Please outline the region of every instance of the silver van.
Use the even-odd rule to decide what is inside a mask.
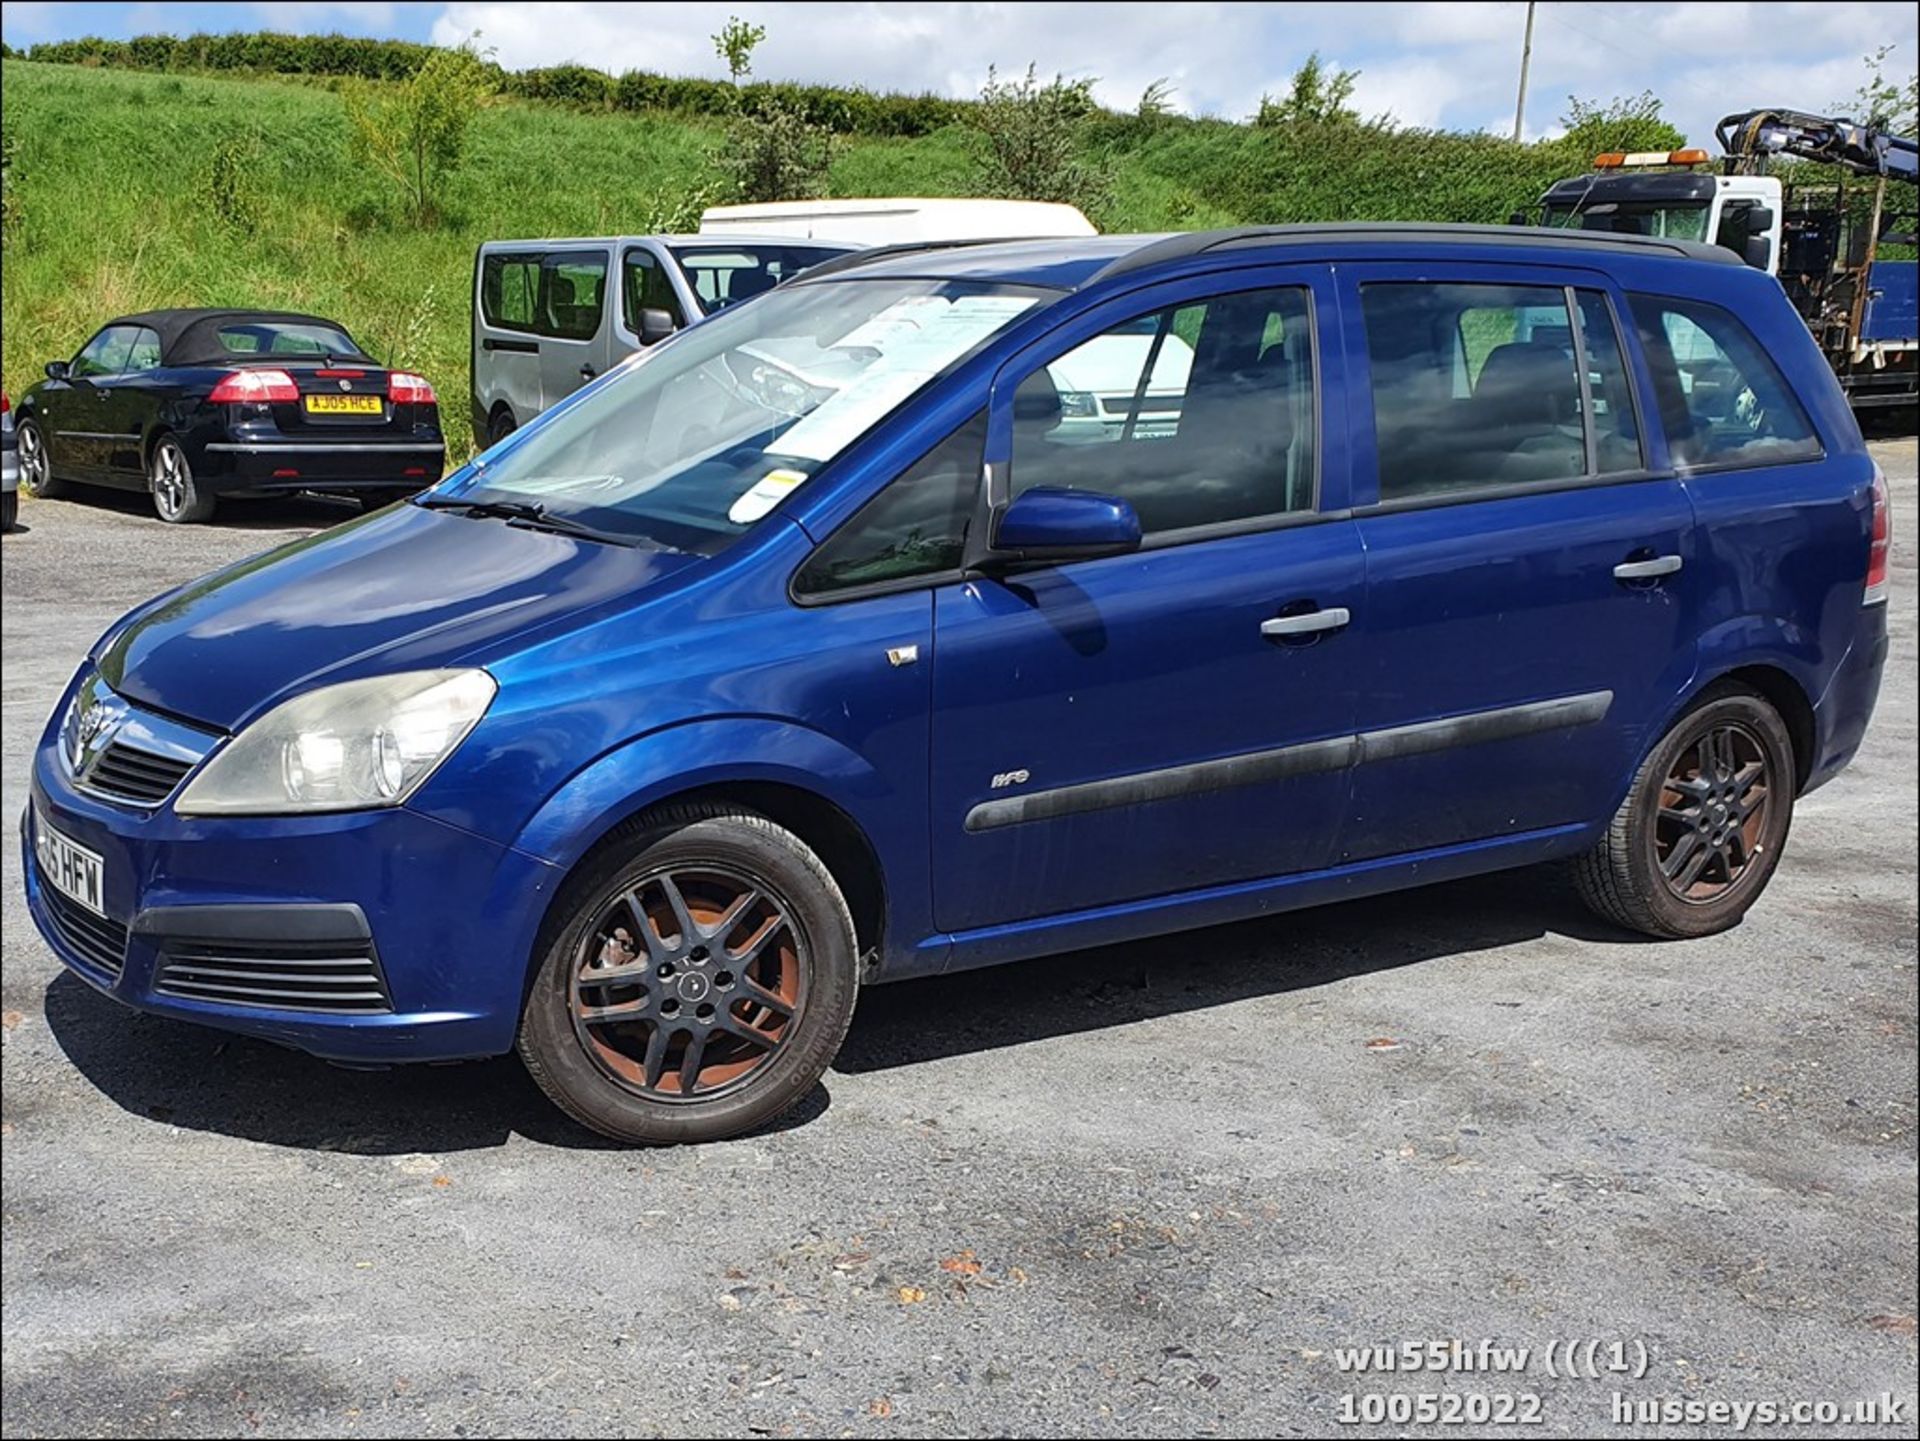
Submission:
[[[488,242],[479,247],[475,264],[471,361],[471,403],[475,442],[489,446],[641,347],[654,343],[684,325],[769,289],[803,269],[859,247],[848,242],[729,235],[714,236],[652,236]]]

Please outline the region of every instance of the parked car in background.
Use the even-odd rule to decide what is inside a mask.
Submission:
[[[1304,226],[882,252],[836,263],[700,323],[417,498],[137,608],[92,646],[37,743],[24,825],[28,906],[41,935],[78,977],[126,1004],[365,1065],[520,1053],[546,1093],[585,1125],[627,1141],[700,1141],[760,1126],[809,1093],[843,1041],[861,985],[1092,947],[1539,862],[1568,861],[1588,903],[1611,924],[1657,938],[1695,937],[1737,925],[1781,862],[1796,799],[1839,773],[1863,740],[1887,656],[1888,495],[1834,376],[1775,281],[1720,248],[1634,237],[1491,227]],[[1118,333],[1136,360],[1134,416],[1090,435],[1062,413],[1084,355]],[[1688,387],[1674,345],[1716,346],[1726,377]],[[1177,387],[1153,353],[1178,334],[1191,350]]]
[[[0,390],[0,531],[12,531],[17,521],[19,473],[17,439],[10,397]]]
[[[251,310],[177,309],[126,315],[103,326],[69,361],[55,361],[21,399],[17,421],[23,486],[39,497],[65,496],[76,483],[149,491],[158,517],[173,524],[208,520],[222,498],[305,491],[350,495],[377,507],[439,480],[446,454],[434,390],[422,376],[381,366],[337,322],[310,315]]]
[[[0,531],[12,531],[17,521],[19,473],[17,440],[10,397],[0,390]]]
[[[869,198],[865,199],[772,202],[711,207],[702,213],[699,230],[702,236],[728,236],[737,233],[847,242],[864,247],[935,241],[1084,237],[1098,232],[1082,212],[1069,204],[1020,200],[951,198]]]
[[[477,444],[490,446],[638,350],[707,315],[763,292],[811,266],[859,247],[850,244],[743,235],[720,237],[655,236],[488,242],[478,248],[475,267],[470,377],[473,432]]]

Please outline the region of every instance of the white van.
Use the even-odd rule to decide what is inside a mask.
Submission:
[[[700,232],[704,237],[739,233],[846,242],[868,246],[934,241],[1082,237],[1099,233],[1085,215],[1071,205],[1020,200],[978,199],[871,198],[867,199],[799,201],[710,207],[701,217]]]
[[[730,232],[720,236],[645,236],[486,242],[477,250],[472,307],[471,402],[475,441],[489,446],[635,351],[708,314],[760,293],[808,267],[861,247],[849,242]]]

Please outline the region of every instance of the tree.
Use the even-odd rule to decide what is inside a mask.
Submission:
[[[820,198],[824,194],[835,147],[833,135],[826,128],[809,122],[801,111],[774,99],[765,99],[751,111],[743,110],[731,121],[723,147],[713,158],[741,202],[754,203]]]
[[[1082,145],[1085,127],[1097,109],[1092,97],[1093,78],[1068,81],[1058,75],[1044,86],[1037,81],[1036,68],[1031,63],[1020,80],[1002,80],[993,68],[968,118],[975,161],[973,186],[980,195],[1073,204],[1084,211],[1103,212],[1111,203],[1113,177],[1109,168],[1085,158]]]
[[[1869,76],[1851,99],[1836,101],[1832,107],[1835,112],[1870,126],[1910,138],[1920,135],[1920,75],[1910,71],[1904,82],[1886,77],[1887,62],[1896,47],[1883,44],[1874,54],[1863,57]]]
[[[1672,151],[1688,144],[1684,134],[1660,116],[1661,102],[1645,90],[1636,96],[1615,98],[1605,104],[1569,96],[1567,111],[1559,119],[1566,132],[1558,143],[1571,152],[1583,168],[1596,156],[1607,152]]]
[[[1263,94],[1254,122],[1256,126],[1269,127],[1305,124],[1351,124],[1360,118],[1348,104],[1360,72],[1325,66],[1318,52],[1313,52],[1293,75],[1286,95],[1279,100]]]
[[[390,179],[402,192],[411,220],[420,226],[436,224],[445,180],[461,164],[470,121],[490,92],[489,76],[481,58],[469,44],[435,51],[411,77],[377,90],[366,81],[353,85],[343,95],[349,126],[349,156]]]
[[[753,51],[766,35],[765,27],[746,23],[736,16],[730,16],[726,23],[712,38],[716,54],[726,62],[734,85],[738,88],[751,73],[751,57]]]

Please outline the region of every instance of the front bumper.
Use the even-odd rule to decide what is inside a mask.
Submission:
[[[441,479],[446,459],[443,440],[417,437],[382,441],[217,441],[206,445],[194,472],[196,481],[211,492],[308,490],[350,492],[357,490],[404,487],[425,488]]]
[[[363,1065],[501,1055],[512,1046],[538,928],[561,873],[548,863],[403,808],[305,817],[193,818],[110,803],[72,788],[52,744],[44,740],[35,755],[31,803],[20,820],[28,909],[41,935],[68,969],[95,988],[134,1008],[273,1041],[334,1060]],[[34,840],[42,823],[102,857],[104,919],[63,897],[42,876]]]

